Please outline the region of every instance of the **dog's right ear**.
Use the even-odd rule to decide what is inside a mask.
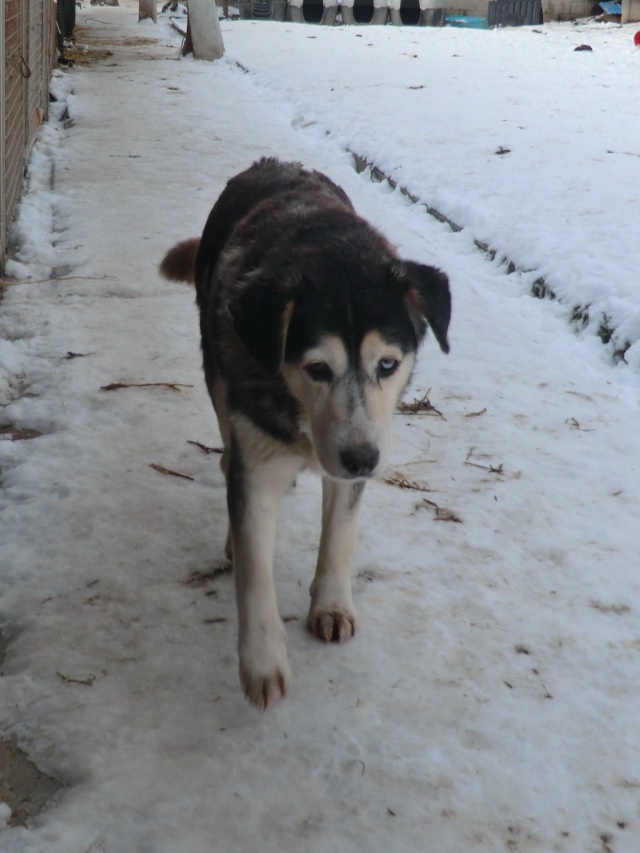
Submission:
[[[256,362],[271,376],[275,376],[281,368],[284,357],[287,331],[294,308],[294,293],[291,287],[286,287],[286,276],[263,276],[259,274],[252,274],[251,280],[244,284],[239,295],[229,306],[235,331]]]

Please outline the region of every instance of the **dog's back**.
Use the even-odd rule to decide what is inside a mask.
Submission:
[[[216,264],[236,225],[261,203],[272,198],[289,193],[314,196],[322,193],[332,195],[335,201],[351,210],[352,205],[346,193],[323,174],[315,171],[307,171],[298,163],[283,163],[273,158],[262,158],[245,171],[230,179],[210,213],[201,238],[190,238],[176,245],[167,253],[160,266],[161,273],[169,280],[196,283],[198,302],[201,307],[206,300],[206,293]]]

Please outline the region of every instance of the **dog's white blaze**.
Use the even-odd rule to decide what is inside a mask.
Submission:
[[[380,460],[376,473],[386,468],[391,437],[393,415],[401,395],[411,375],[415,360],[414,353],[404,355],[398,347],[390,344],[376,331],[372,331],[364,337],[360,350],[361,360],[368,380],[365,386],[365,407],[369,417],[377,432],[377,442],[380,453]],[[379,362],[393,358],[399,362],[398,368],[391,376],[378,378]]]
[[[378,463],[368,476],[375,476],[385,467],[389,447],[393,412],[412,371],[414,360],[413,354],[404,355],[397,346],[388,342],[376,330],[365,335],[360,348],[358,364],[349,364],[349,355],[342,340],[338,336],[327,335],[318,346],[306,351],[299,365],[286,364],[283,368],[283,375],[291,391],[303,406],[308,424],[309,435],[322,468],[331,476],[342,478],[350,476],[343,464],[340,454],[359,447],[377,448],[380,455]],[[330,382],[315,382],[303,368],[315,363],[324,363],[330,368],[333,378]],[[378,378],[379,363],[387,359],[396,359],[400,366],[390,377]]]

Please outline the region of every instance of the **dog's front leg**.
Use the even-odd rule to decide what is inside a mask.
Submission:
[[[323,478],[323,497],[322,530],[316,573],[311,588],[311,604],[307,624],[312,633],[327,642],[333,641],[340,642],[350,638],[355,632],[356,619],[352,600],[351,577],[351,566],[357,531],[358,516],[365,482]]]
[[[286,632],[278,611],[273,576],[273,568],[278,510],[283,496],[294,480],[301,466],[300,460],[287,456],[271,457],[268,461],[252,462],[250,466],[232,449],[230,456],[228,483],[228,500],[239,623],[238,650],[241,683],[250,702],[264,709],[274,704],[286,694],[290,676],[287,654]]]

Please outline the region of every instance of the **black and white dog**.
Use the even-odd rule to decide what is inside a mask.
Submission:
[[[346,194],[324,175],[273,159],[263,159],[229,181],[210,214],[201,238],[184,241],[167,252],[160,270],[169,279],[195,282],[200,312],[204,369],[207,386],[218,418],[224,446],[221,466],[226,477],[230,526],[226,552],[233,559],[238,607],[240,678],[248,700],[263,709],[285,696],[290,677],[286,633],[277,608],[273,572],[277,512],[283,497],[303,467],[313,468],[323,477],[322,533],[307,625],[323,641],[344,641],[353,635],[356,623],[351,592],[351,564],[356,536],[358,511],[366,481],[385,470],[393,412],[413,370],[416,352],[429,325],[445,353],[451,306],[447,276],[438,269],[398,258],[387,241],[355,212]]]

